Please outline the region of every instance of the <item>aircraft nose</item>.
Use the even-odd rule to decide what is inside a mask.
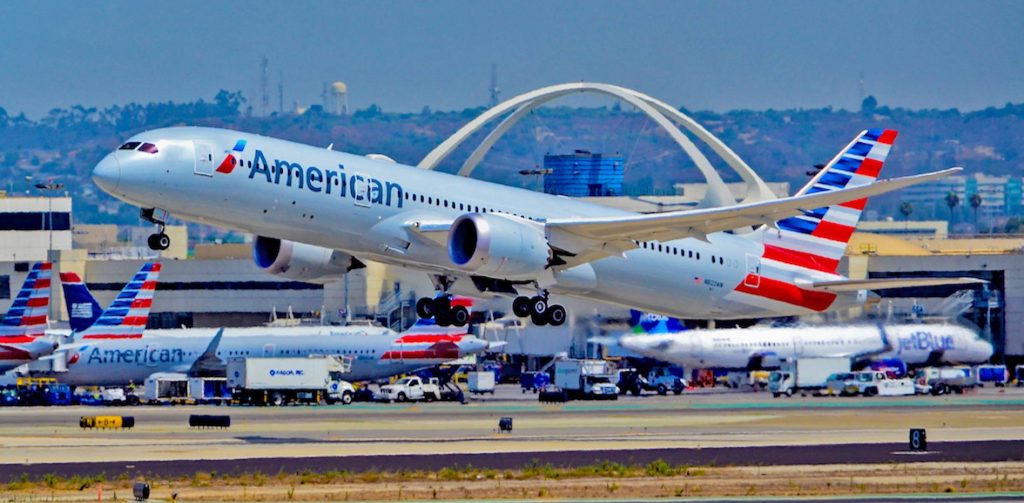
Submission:
[[[95,166],[92,176],[94,183],[106,192],[110,193],[116,190],[120,180],[120,165],[116,151],[110,153],[106,156]]]
[[[984,341],[980,343],[981,347],[981,352],[983,356],[983,359],[988,360],[993,356],[994,352],[994,348],[992,344],[987,342],[988,341]]]

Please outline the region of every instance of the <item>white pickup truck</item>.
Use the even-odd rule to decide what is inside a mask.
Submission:
[[[415,376],[411,376],[400,379],[392,384],[381,386],[379,393],[375,395],[375,400],[390,402],[394,401],[398,402],[417,401],[427,401],[442,400],[442,394],[438,378],[431,378],[425,382],[419,377]]]
[[[901,396],[914,395],[916,391],[914,383],[910,378],[894,378],[881,371],[870,371],[853,372],[854,379],[846,381],[845,392],[850,395],[876,396]]]

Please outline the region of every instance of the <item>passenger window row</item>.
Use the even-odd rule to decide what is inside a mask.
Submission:
[[[530,220],[539,221],[540,219],[517,213],[512,213],[494,209],[466,203],[453,201],[409,192],[405,192],[404,196],[405,200],[440,207],[461,211],[477,213],[502,213],[511,215]]]
[[[701,259],[700,252],[696,252],[662,244],[650,242],[633,240],[634,244],[641,248],[666,254],[699,260]],[[710,259],[713,264],[723,265],[727,264],[725,258],[717,255],[711,255]]]

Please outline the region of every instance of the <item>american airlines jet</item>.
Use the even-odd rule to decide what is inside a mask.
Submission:
[[[161,226],[149,243],[158,250],[168,246],[163,217],[168,212],[187,220],[241,230],[257,235],[253,250],[254,261],[266,271],[297,280],[330,282],[370,260],[422,270],[432,275],[439,295],[418,300],[417,310],[421,317],[436,316],[440,324],[465,325],[469,313],[450,303],[452,288],[474,296],[485,292],[514,297],[513,312],[538,324],[562,325],[567,313],[550,296],[565,295],[694,319],[727,319],[799,315],[865,304],[870,289],[949,283],[951,279],[848,280],[835,272],[868,197],[960,172],[959,168],[888,180],[876,179],[898,133],[876,128],[861,132],[795,196],[776,200],[647,215],[614,209],[580,201],[242,132],[209,128],[177,127],[139,133],[108,155],[94,168],[93,179],[104,191],[141,208],[143,218]]]
[[[401,335],[385,327],[337,327],[333,326],[144,330],[159,272],[160,264],[146,264],[118,296],[112,305],[84,330],[75,333],[73,342],[62,346],[53,355],[42,360],[57,360],[58,365],[49,367],[60,381],[72,385],[119,386],[141,382],[154,373],[178,373],[193,376],[223,376],[227,359],[233,357],[288,357],[318,355],[335,355],[351,358],[351,369],[343,378],[353,381],[373,380],[448,362],[497,348],[497,344],[488,342],[468,334],[463,330],[439,328],[430,320],[422,320]],[[68,272],[60,274],[69,311],[76,305],[98,305],[78,275]]]
[[[594,342],[612,343],[640,355],[690,368],[750,369],[777,368],[784,359],[808,357],[846,357],[862,360],[898,359],[910,366],[987,362],[993,353],[993,346],[968,327],[952,324],[861,324],[818,326],[753,327],[742,329],[687,330],[677,321],[670,318],[632,311],[633,333],[614,338],[600,338]]]
[[[52,352],[57,344],[45,336],[49,307],[52,267],[50,262],[40,262],[33,265],[21,289],[14,299],[10,307],[0,323],[0,374]]]

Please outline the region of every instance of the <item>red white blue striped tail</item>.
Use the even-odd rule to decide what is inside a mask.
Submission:
[[[831,273],[835,273],[868,199],[863,198],[836,205],[804,211],[804,215],[784,219],[777,222],[778,230],[769,230],[764,233],[764,259]],[[797,195],[817,193],[870,184],[877,179],[886,158],[897,135],[897,131],[886,129],[871,129],[862,132],[818,173]]]
[[[0,324],[0,341],[7,343],[20,342],[29,342],[36,337],[43,336],[47,327],[52,269],[52,264],[48,262],[38,262],[33,265],[23,285]]]
[[[112,339],[141,338],[147,323],[152,304],[158,278],[162,265],[158,263],[146,263],[142,267],[122,290],[111,304],[90,327],[81,333],[78,339]]]

